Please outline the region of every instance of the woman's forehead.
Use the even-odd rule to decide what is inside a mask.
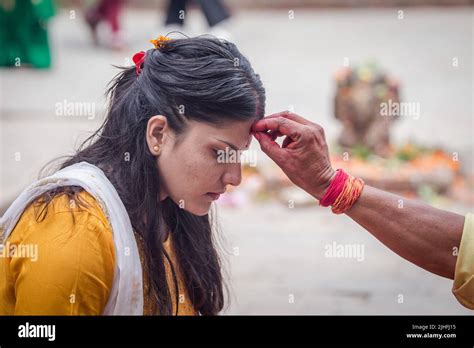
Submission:
[[[251,140],[251,136],[250,132],[253,121],[239,121],[229,122],[224,125],[215,125],[202,122],[198,122],[192,121],[189,130],[196,137],[210,141],[218,140],[228,144],[231,148],[235,147],[238,149],[246,149],[250,144]]]

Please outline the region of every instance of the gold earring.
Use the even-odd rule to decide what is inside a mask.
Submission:
[[[160,153],[160,149],[159,146],[155,145],[153,148],[153,150],[159,154]]]

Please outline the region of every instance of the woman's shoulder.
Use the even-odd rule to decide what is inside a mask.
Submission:
[[[38,245],[47,244],[49,250],[69,245],[74,246],[93,244],[84,251],[90,255],[101,250],[113,255],[114,242],[112,230],[99,204],[93,196],[86,191],[79,191],[73,200],[66,194],[57,194],[47,205],[40,197],[27,206],[8,239],[11,243],[20,244],[31,244]]]
[[[97,220],[106,228],[108,228],[108,221],[99,203],[94,196],[82,188],[76,194],[74,198],[71,197],[66,194],[59,194],[53,197],[47,207],[47,214],[51,213],[54,216],[60,216],[64,213],[68,213],[73,215],[76,221],[81,223],[88,219]],[[37,216],[42,216],[43,210],[45,206],[43,199],[35,199],[27,208],[25,212],[33,213]]]
[[[30,299],[24,303],[17,297],[17,306],[24,306],[22,313],[41,314],[100,314],[106,303],[112,284],[115,266],[115,253],[113,235],[106,218],[95,198],[85,191],[76,194],[77,200],[72,200],[65,194],[56,195],[49,203],[46,211],[42,211],[45,207],[41,200],[34,201],[26,208],[7,241],[11,245],[15,245],[16,250],[25,250],[29,246],[35,257],[11,257],[8,268],[19,289]],[[75,299],[73,303],[68,302],[71,293]],[[31,298],[38,302],[32,306]]]

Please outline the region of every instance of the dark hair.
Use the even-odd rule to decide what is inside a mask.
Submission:
[[[109,103],[106,119],[100,128],[83,143],[77,153],[62,164],[61,168],[84,161],[100,167],[116,189],[127,210],[134,229],[144,239],[146,250],[146,261],[150,277],[150,288],[156,300],[159,314],[167,315],[173,312],[171,297],[166,278],[163,255],[167,256],[162,244],[167,228],[172,235],[177,260],[181,267],[187,291],[194,308],[204,315],[216,315],[224,306],[223,281],[220,258],[217,253],[209,214],[204,216],[196,216],[182,209],[169,198],[159,202],[160,179],[155,158],[148,149],[145,136],[148,119],[152,116],[159,114],[166,116],[170,127],[179,135],[185,133],[187,119],[218,125],[230,121],[256,120],[263,117],[265,105],[265,92],[259,77],[253,70],[249,62],[232,43],[207,36],[194,37],[167,41],[161,48],[148,50],[140,74],[136,75],[135,66],[125,68],[112,80],[107,92]],[[74,198],[81,189],[77,187],[66,187],[49,193],[46,197],[47,203],[56,195],[65,193]]]

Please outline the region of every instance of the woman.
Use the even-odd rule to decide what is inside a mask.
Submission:
[[[218,151],[243,150],[249,146],[251,124],[264,116],[265,93],[260,79],[247,60],[232,43],[207,37],[170,40],[161,37],[153,41],[155,48],[134,55],[135,66],[125,69],[116,77],[108,91],[110,103],[105,123],[74,156],[63,163],[59,172],[33,185],[13,203],[5,215],[2,224],[4,243],[18,251],[21,246],[37,246],[37,259],[9,255],[0,261],[0,314],[98,315],[103,314],[193,314],[214,315],[220,312],[224,304],[221,268],[213,239],[209,213],[211,203],[224,193],[227,185],[239,185],[241,180],[240,163],[217,163]],[[140,261],[137,267],[133,262],[139,253]]]

